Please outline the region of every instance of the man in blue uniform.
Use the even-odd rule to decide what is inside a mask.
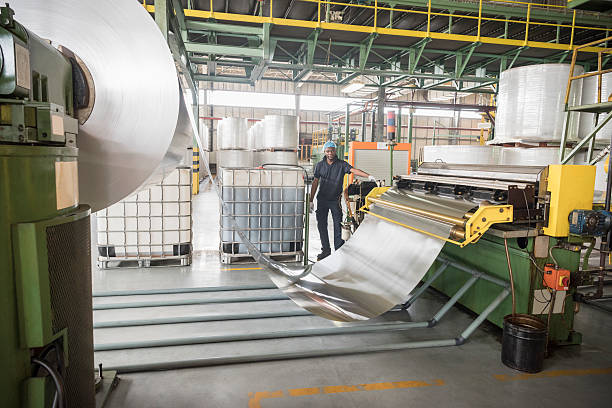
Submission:
[[[375,182],[375,178],[361,170],[354,168],[347,162],[338,158],[336,154],[336,144],[330,140],[324,144],[324,158],[314,166],[314,180],[312,184],[311,195],[313,201],[318,188],[316,217],[319,231],[322,248],[322,252],[317,256],[317,260],[319,261],[330,255],[331,251],[327,228],[328,212],[331,211],[333,221],[334,239],[334,246],[337,251],[344,243],[341,234],[342,211],[340,201],[342,191],[344,175],[351,173]],[[314,202],[310,202],[311,212],[314,208]]]

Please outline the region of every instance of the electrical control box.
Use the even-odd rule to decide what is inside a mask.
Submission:
[[[566,269],[559,268],[552,264],[547,264],[544,268],[544,272],[543,285],[551,289],[558,291],[566,291],[569,289],[570,279],[570,271]]]

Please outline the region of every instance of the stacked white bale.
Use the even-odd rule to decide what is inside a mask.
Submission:
[[[228,117],[223,119],[219,124],[218,131],[218,146],[219,150],[248,150],[247,123],[247,119],[243,118]]]
[[[253,152],[249,150],[249,143],[247,119],[243,118],[228,117],[221,120],[218,125],[217,130],[217,141],[218,147],[217,162],[219,167],[232,168],[248,168],[253,167]]]
[[[250,168],[254,167],[253,157],[255,152],[247,150],[220,150],[217,154],[217,161],[219,167],[228,168]]]
[[[555,147],[536,147],[532,148],[516,147],[502,147],[500,150],[500,160],[499,164],[503,165],[524,166],[547,166],[553,164],[559,164],[559,148]],[[568,153],[570,149],[566,149],[566,153]]]
[[[260,165],[267,164],[298,165],[297,157],[297,153],[294,151],[262,151],[260,152],[255,152],[259,154],[258,160],[261,162]]]
[[[560,142],[563,133],[566,114],[564,108],[566,89],[570,66],[566,64],[542,64],[519,67],[504,71],[500,76],[495,130],[494,143],[525,142]],[[573,85],[568,105],[578,105],[581,97],[581,88]],[[568,140],[575,140],[578,130],[577,115],[573,115],[569,127]],[[582,74],[582,68],[577,66],[574,71],[574,75]]]
[[[495,146],[465,145],[438,145],[434,146],[425,146],[423,149],[423,162],[439,162],[451,164],[470,164],[493,165],[498,163],[499,159],[499,147]]]
[[[582,81],[582,94],[581,105],[594,104],[598,102],[597,92],[598,86],[598,76],[585,77]],[[592,132],[595,128],[594,122],[595,114],[591,113],[580,113],[579,128],[578,134],[582,139]],[[601,102],[607,102],[608,98],[612,93],[612,73],[602,74]],[[596,135],[596,142],[601,143],[609,143],[612,136],[612,121],[609,121]],[[598,119],[600,123],[605,118],[606,114],[600,114]],[[578,86],[578,83],[572,86]]]
[[[297,152],[299,140],[299,120],[297,116],[289,115],[266,115],[264,119],[261,137],[262,144],[259,149],[264,152],[260,156],[262,164],[269,163],[289,165],[293,165],[297,164]]]
[[[253,144],[252,142],[254,153],[254,167],[258,167],[262,165],[261,153],[260,151],[264,148],[263,133],[263,121],[259,120],[252,126],[253,132]]]

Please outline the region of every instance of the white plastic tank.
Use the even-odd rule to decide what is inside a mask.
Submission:
[[[563,133],[566,114],[564,110],[565,95],[570,68],[570,64],[542,64],[519,67],[504,71],[500,76],[494,140],[495,143],[515,142],[551,142],[560,141]],[[572,86],[568,105],[578,105],[581,97],[581,90],[579,86]],[[575,140],[578,130],[578,117],[574,114],[569,126],[568,140]],[[582,67],[576,66],[573,75],[578,75],[584,73]]]
[[[238,118],[232,117],[230,118],[225,118],[218,124],[218,139],[217,141],[219,150],[244,150],[248,149],[248,140],[247,131],[248,127],[246,118]]]
[[[433,146],[424,146],[423,151],[423,162],[442,162],[452,164],[497,164],[499,160],[499,147],[495,146],[467,145],[437,145]]]
[[[263,149],[278,149],[293,150],[297,149],[299,137],[298,120],[298,116],[288,115],[266,115],[263,124]]]
[[[597,103],[598,76],[592,76],[582,79],[582,94],[581,105],[592,104]],[[580,113],[579,126],[579,133],[580,138],[586,137],[589,133],[595,129],[594,122],[595,113]],[[612,93],[612,73],[602,74],[601,102],[606,102]],[[596,134],[596,142],[609,144],[612,136],[612,119]],[[606,114],[599,114],[599,121],[603,120]]]

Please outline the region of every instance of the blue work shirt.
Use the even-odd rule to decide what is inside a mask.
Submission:
[[[343,180],[345,174],[349,174],[352,168],[350,164],[343,160],[341,160],[336,156],[332,164],[328,164],[326,156],[314,166],[314,177],[319,180],[318,193],[317,198],[321,201],[337,201],[342,193]]]

